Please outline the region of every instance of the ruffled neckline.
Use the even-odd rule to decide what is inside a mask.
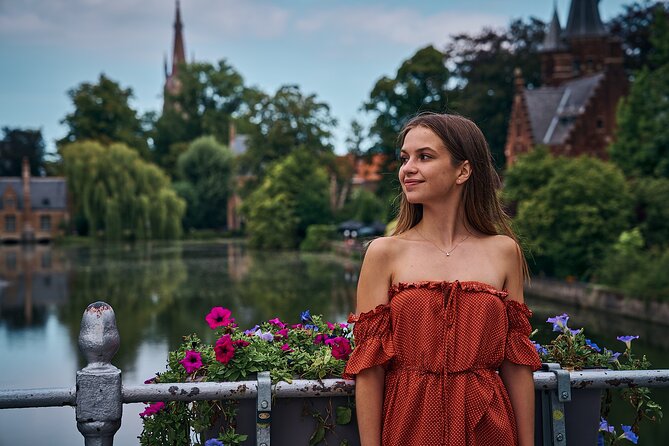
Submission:
[[[506,289],[500,290],[487,283],[473,280],[463,281],[456,280],[452,281],[447,281],[427,280],[425,281],[403,282],[396,283],[391,285],[388,291],[389,299],[402,291],[409,289],[442,289],[445,287],[459,286],[463,291],[485,292],[497,296],[503,300],[507,298],[509,293]]]

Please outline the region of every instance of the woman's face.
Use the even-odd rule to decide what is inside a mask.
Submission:
[[[453,165],[451,155],[439,137],[431,130],[425,127],[419,126],[408,131],[405,138],[400,154],[401,166],[399,170],[399,179],[408,201],[415,204],[420,203],[422,204],[444,200],[455,191],[460,175],[461,169]]]

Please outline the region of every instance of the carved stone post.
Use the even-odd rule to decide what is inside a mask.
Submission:
[[[121,425],[122,407],[122,392],[121,371],[110,363],[120,344],[120,339],[112,306],[103,302],[96,302],[89,305],[83,314],[79,338],[79,347],[89,363],[86,367],[76,373],[76,412],[77,428],[85,438],[85,446],[112,446],[114,435]]]

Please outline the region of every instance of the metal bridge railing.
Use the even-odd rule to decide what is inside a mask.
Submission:
[[[353,396],[355,389],[355,382],[340,379],[308,380],[295,380],[291,383],[281,382],[272,387],[268,372],[259,373],[256,381],[151,384],[124,386],[121,379],[121,371],[110,363],[119,347],[120,341],[113,308],[104,302],[97,302],[88,306],[83,315],[79,338],[79,346],[89,364],[76,373],[76,387],[62,388],[0,390],[0,409],[66,406],[75,406],[77,427],[84,437],[84,446],[112,446],[115,433],[120,429],[123,404],[150,401],[188,401],[242,399],[257,399],[256,446],[270,446],[270,419],[272,396],[283,398],[339,396]],[[628,371],[594,370],[571,372],[560,369],[558,364],[544,364],[544,371],[534,372],[535,389],[543,393],[543,445],[564,446],[566,442],[564,403],[569,402],[573,390],[636,387],[669,387],[669,369]]]

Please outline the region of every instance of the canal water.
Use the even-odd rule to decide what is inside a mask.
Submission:
[[[257,252],[248,250],[241,242],[179,242],[130,245],[123,244],[67,247],[43,246],[0,246],[0,389],[73,387],[76,370],[85,365],[76,345],[82,313],[89,303],[102,299],[114,307],[121,336],[121,346],[112,363],[123,370],[124,384],[139,384],[164,368],[168,351],[177,347],[183,335],[195,333],[208,340],[212,334],[203,318],[214,305],[228,307],[241,327],[252,327],[256,322],[279,316],[282,320],[297,321],[301,311],[308,309],[333,321],[344,321],[354,306],[359,260],[326,254],[306,254],[294,252]],[[551,326],[543,322],[547,317],[564,312],[571,315],[570,325],[575,328],[586,327],[587,335],[600,345],[620,351],[624,346],[614,337],[625,334],[636,334],[642,337],[634,343],[635,353],[646,354],[657,368],[669,368],[669,327],[650,324],[570,307],[527,296],[526,300],[536,313],[532,324],[540,330],[537,340],[549,338]],[[76,429],[73,407],[0,410],[0,445],[18,446],[40,444],[66,445],[83,444],[83,439]],[[141,404],[124,405],[123,425],[115,438],[115,445],[133,445],[141,431]],[[669,424],[668,420],[664,425],[644,424],[639,445],[656,446],[669,444]],[[656,390],[657,400],[669,409],[669,390]]]

